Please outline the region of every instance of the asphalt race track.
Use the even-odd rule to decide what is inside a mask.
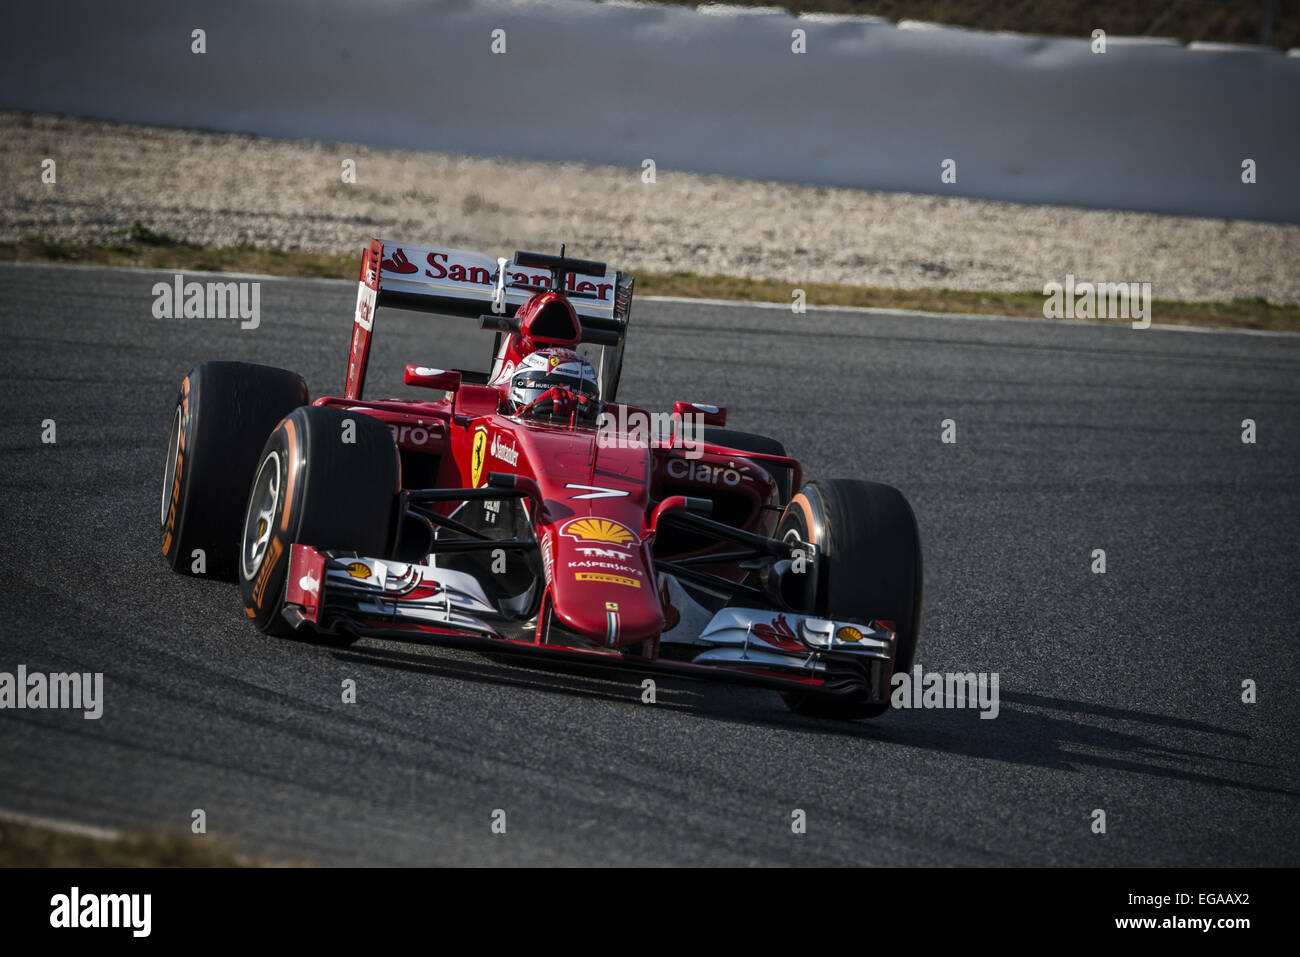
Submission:
[[[103,826],[189,828],[192,809],[204,808],[208,829],[272,859],[339,864],[1300,865],[1300,759],[1296,621],[1300,620],[1300,338],[1022,321],[954,319],[641,301],[635,308],[621,397],[657,409],[683,398],[727,404],[732,426],[781,437],[813,476],[866,476],[900,486],[915,506],[925,546],[926,588],[919,660],[927,670],[999,673],[1001,710],[993,721],[972,710],[898,710],[874,722],[841,724],[794,717],[771,691],[661,681],[657,705],[641,704],[639,679],[523,669],[468,653],[365,641],[344,652],[262,637],[245,624],[235,586],[173,576],[159,553],[157,519],[167,430],[178,381],[198,358],[244,359],[297,369],[316,395],[342,390],[355,285],[315,281],[265,280],[256,331],[227,320],[157,320],[150,315],[158,273],[6,265],[0,268],[4,559],[0,670],[104,672],[104,716],[96,722],[71,711],[0,711],[0,809]],[[419,315],[380,313],[373,366],[455,365]],[[1258,444],[1241,442],[1242,419],[1257,421]],[[56,420],[57,444],[41,444],[42,420]],[[341,703],[341,681],[357,681],[357,703]],[[940,442],[942,420],[956,421],[957,444]],[[791,833],[792,810],[806,811],[807,833]],[[1242,680],[1257,682],[1258,702],[1242,703]],[[1091,572],[1093,549],[1106,550],[1106,574]],[[506,811],[506,834],[490,830],[494,809]],[[1106,811],[1106,834],[1092,833],[1093,810]]]

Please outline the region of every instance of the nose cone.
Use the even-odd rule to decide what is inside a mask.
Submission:
[[[554,555],[551,580],[554,614],[568,627],[607,647],[623,647],[659,635],[664,627],[664,617],[644,546],[621,524],[593,518],[581,518],[569,522],[553,539]]]

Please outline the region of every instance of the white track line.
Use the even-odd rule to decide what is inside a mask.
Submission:
[[[884,307],[862,307],[808,304],[805,308],[810,312],[832,312],[904,317],[913,317],[964,320],[1031,323],[1119,329],[1124,329],[1126,324],[1074,319],[1041,319],[1034,317],[1007,316],[995,314],[942,312],[899,309]],[[790,311],[790,303],[776,303],[664,296],[638,296],[633,301],[648,301],[687,304],[761,308]],[[1153,323],[1148,327],[1152,330],[1203,333],[1290,337],[1300,335],[1300,332],[1273,330],[1234,329]]]
[[[194,270],[180,270],[171,268],[117,266],[98,264],[51,263],[20,261],[2,261],[0,267],[21,268],[19,267],[120,272],[129,271],[145,273],[159,273],[167,275],[183,275],[208,276],[265,281],[290,281],[316,283],[356,285],[356,281],[352,280],[312,277],[296,277],[246,273]]]
[[[0,808],[0,820],[30,826],[40,827],[73,836],[110,841],[120,840],[124,834],[119,831],[72,822],[22,814]]]
[[[1052,320],[991,314],[943,312],[897,309],[884,307],[861,307],[808,304],[807,311],[937,319],[1035,323],[1048,322],[1073,326],[1119,329],[1125,327],[1121,324],[1075,319],[1058,319]],[[3,261],[0,267],[27,267],[82,270],[155,272],[170,275],[209,276],[257,281],[286,281],[314,283],[356,285],[354,280],[307,277],[274,276],[261,274],[116,266],[102,265]],[[664,296],[637,296],[634,301],[719,306],[733,308],[753,308],[788,311],[791,307],[789,303]],[[1275,337],[1300,337],[1300,332],[1272,330],[1232,329],[1171,324],[1151,323],[1150,330],[1189,333]]]

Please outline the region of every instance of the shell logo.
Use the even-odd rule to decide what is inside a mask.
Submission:
[[[369,578],[372,573],[371,567],[361,562],[352,562],[346,566],[347,573],[352,577],[362,579]]]
[[[581,542],[595,542],[622,545],[636,541],[637,537],[631,530],[619,523],[605,519],[587,517],[574,519],[561,528],[562,534]]]

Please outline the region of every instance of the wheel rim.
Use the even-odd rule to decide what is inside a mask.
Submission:
[[[176,467],[176,458],[178,453],[181,428],[181,407],[177,405],[169,436],[162,492],[160,514],[160,525],[165,526],[167,518],[171,490],[175,481]]]
[[[250,580],[254,577],[266,555],[280,501],[281,481],[279,452],[273,451],[263,461],[255,478],[245,519],[241,547],[241,570],[245,580]]]

